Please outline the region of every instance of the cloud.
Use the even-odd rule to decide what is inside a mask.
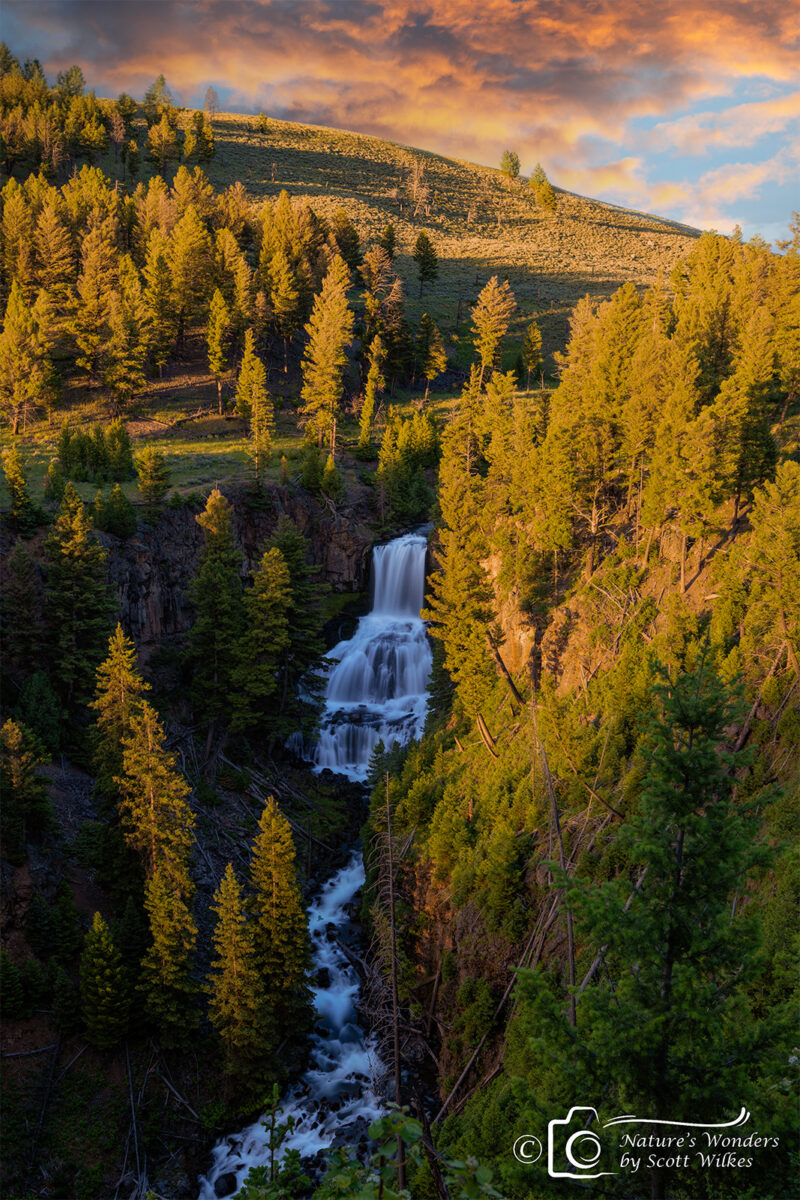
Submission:
[[[800,110],[800,91],[740,102],[743,81],[782,92],[800,83],[800,9],[781,0],[603,0],[378,0],[5,0],[6,38],[17,53],[39,55],[50,75],[77,60],[100,93],[141,92],[161,71],[183,103],[198,103],[210,82],[230,107],[267,110],[271,115],[350,128],[445,153],[496,164],[505,146],[518,150],[525,170],[540,160],[558,181],[577,190],[607,190],[630,200],[672,195],[667,182],[658,194],[646,178],[653,153],[697,156],[787,133]],[[656,124],[646,135],[640,129],[642,118]]]

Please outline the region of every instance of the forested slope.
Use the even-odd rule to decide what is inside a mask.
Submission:
[[[303,898],[352,842],[366,812],[362,796],[339,779],[314,777],[285,747],[319,721],[321,658],[361,597],[369,544],[424,520],[434,522],[427,614],[436,649],[428,732],[417,746],[377,753],[365,845],[378,847],[364,904],[375,1006],[393,967],[385,917],[387,846],[396,863],[403,1101],[419,1099],[441,1151],[490,1163],[502,1195],[539,1198],[559,1186],[511,1157],[510,1144],[585,1099],[607,1116],[637,1108],[714,1119],[743,1103],[781,1140],[791,1122],[789,1017],[796,971],[793,943],[798,728],[800,251],[797,228],[780,253],[555,192],[547,205],[520,179],[345,133],[175,107],[160,79],[140,102],[97,100],[72,69],[51,88],[36,64],[19,65],[3,46],[0,394],[4,471],[2,729],[5,1186],[9,1193],[99,1197],[153,1183],[164,1196],[191,1194],[213,1138],[250,1118],[302,1063],[310,1019]],[[435,1154],[421,1155],[418,1126],[404,1121],[413,1200],[443,1195]],[[743,1179],[655,1177],[653,1196],[749,1195]],[[754,1195],[789,1196],[785,1154],[767,1154]],[[372,1195],[362,1167],[350,1160],[319,1194]],[[492,1195],[486,1169],[453,1166],[452,1195]],[[308,1195],[293,1162],[281,1180],[253,1182],[254,1196]]]

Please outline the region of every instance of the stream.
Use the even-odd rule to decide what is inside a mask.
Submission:
[[[373,550],[371,612],[360,619],[353,636],[331,649],[325,708],[316,745],[305,751],[317,771],[328,769],[364,783],[372,750],[380,740],[386,746],[421,736],[426,714],[426,688],[433,660],[420,612],[424,601],[426,537],[410,533]],[[312,977],[317,1023],[313,1034],[310,1067],[283,1098],[278,1120],[293,1116],[296,1125],[283,1144],[283,1149],[295,1148],[306,1160],[336,1145],[366,1148],[366,1133],[370,1123],[383,1112],[387,1069],[371,1036],[364,1031],[357,1018],[359,975],[342,947],[351,929],[351,907],[365,879],[361,850],[356,849],[349,862],[326,881],[308,909],[313,964]],[[212,1162],[205,1176],[200,1176],[199,1200],[209,1200],[236,1195],[250,1169],[269,1162],[269,1145],[261,1120],[220,1140],[212,1150]]]

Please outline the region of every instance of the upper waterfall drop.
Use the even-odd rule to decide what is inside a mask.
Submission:
[[[420,613],[424,600],[427,539],[419,534],[409,534],[375,548],[373,555],[372,611],[360,620],[352,638],[341,642],[327,655],[333,661],[328,676],[325,709],[313,757],[316,770],[331,769],[357,781],[364,781],[372,751],[380,740],[388,749],[395,741],[403,743],[422,734],[426,712],[426,690],[432,664],[432,654]]]

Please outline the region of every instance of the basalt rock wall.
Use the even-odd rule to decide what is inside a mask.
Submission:
[[[192,613],[186,592],[197,571],[203,544],[203,532],[196,519],[198,508],[167,508],[153,525],[140,521],[136,534],[124,541],[103,533],[99,535],[108,552],[109,572],[118,596],[120,619],[145,659],[163,642],[180,641],[191,625]],[[246,495],[227,495],[234,510],[234,533],[243,552],[242,567],[243,576],[256,565],[264,542],[274,530],[282,513],[288,515],[309,540],[311,560],[320,567],[318,578],[335,592],[361,591],[367,584],[372,535],[358,514],[333,514],[308,494],[274,486],[266,491],[263,505],[257,508],[248,503]]]

